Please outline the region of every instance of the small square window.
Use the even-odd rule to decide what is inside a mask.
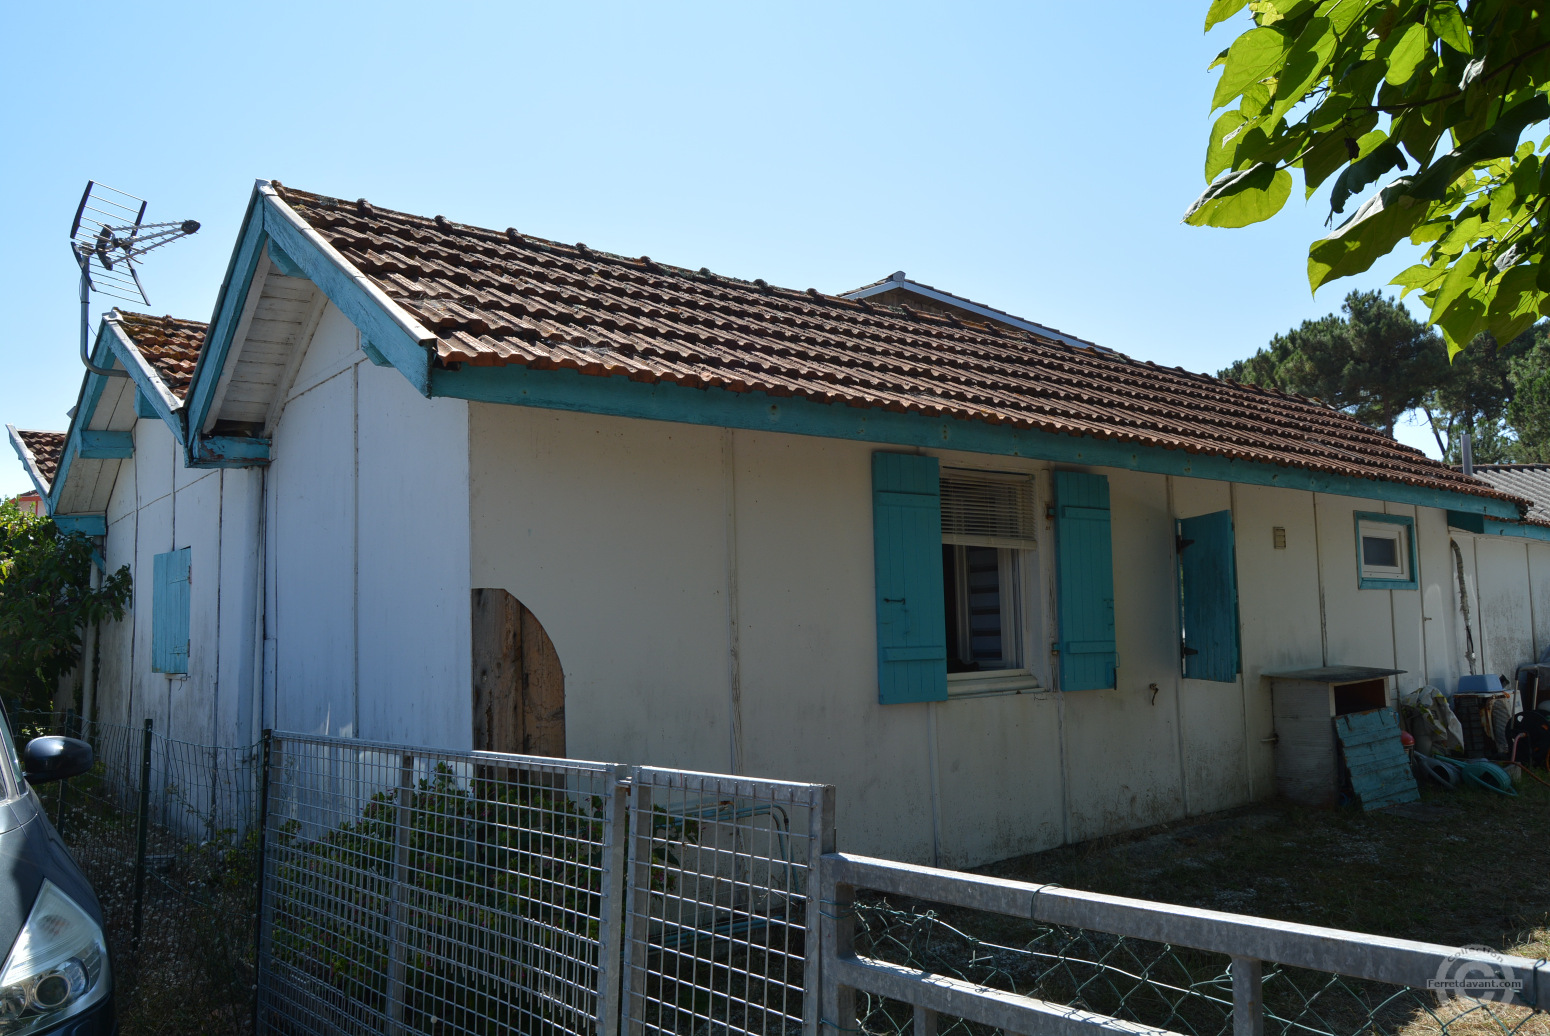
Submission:
[[[1359,585],[1361,589],[1414,589],[1417,585],[1414,570],[1413,520],[1408,517],[1356,512],[1356,522],[1358,543]]]

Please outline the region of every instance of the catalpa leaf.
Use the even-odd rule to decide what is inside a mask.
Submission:
[[[1234,164],[1233,157],[1236,147],[1237,133],[1243,126],[1247,120],[1239,110],[1228,110],[1217,119],[1212,129],[1205,164],[1205,179],[1208,184],[1222,172],[1232,168]],[[1234,139],[1230,141],[1226,139],[1231,135]]]
[[[1472,53],[1470,37],[1461,12],[1455,3],[1444,2],[1433,5],[1427,13],[1427,24],[1433,34],[1455,50],[1466,55]]]
[[[1428,54],[1429,37],[1425,24],[1413,23],[1407,27],[1387,54],[1385,61],[1387,69],[1386,80],[1397,87],[1407,83]]]
[[[1259,163],[1251,167],[1224,177],[1211,185],[1190,207],[1183,221],[1195,226],[1240,227],[1268,219],[1283,207],[1290,194],[1293,179],[1288,171],[1276,169],[1273,163]]]
[[[1369,151],[1366,146],[1374,135],[1380,135],[1383,131],[1375,130],[1363,138],[1359,146],[1364,155],[1359,160],[1353,161],[1337,179],[1332,187],[1330,201],[1331,209],[1335,213],[1343,212],[1347,200],[1354,194],[1367,188],[1391,169],[1404,169],[1407,163],[1397,144],[1385,139]]]
[[[1284,68],[1278,78],[1275,100],[1269,119],[1273,123],[1284,116],[1299,103],[1327,69],[1336,48],[1336,39],[1327,18],[1315,17],[1310,20],[1287,53]]]
[[[1236,14],[1247,4],[1249,0],[1213,0],[1206,15],[1204,30],[1208,32],[1217,24]]]
[[[1212,109],[1220,108],[1250,85],[1274,75],[1281,64],[1291,42],[1284,33],[1273,27],[1258,27],[1243,34],[1229,47],[1226,64],[1213,96]]]
[[[1426,216],[1429,208],[1406,195],[1407,182],[1401,179],[1378,193],[1361,206],[1345,224],[1328,236],[1313,243],[1309,250],[1308,269],[1310,285],[1314,291],[1330,280],[1363,272],[1409,234]]]

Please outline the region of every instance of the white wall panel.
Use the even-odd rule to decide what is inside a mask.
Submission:
[[[1517,666],[1534,659],[1533,638],[1530,620],[1527,541],[1519,537],[1476,536],[1476,560],[1480,589],[1480,624],[1484,632],[1486,672],[1501,674],[1509,680],[1513,679]]]

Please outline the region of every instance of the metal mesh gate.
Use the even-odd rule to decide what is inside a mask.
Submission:
[[[519,1033],[586,1036],[609,1032],[616,1013],[617,933],[621,896],[623,792],[612,765],[489,753],[437,751],[343,740],[274,735],[266,809],[259,1015],[260,1031],[280,1033]]]
[[[817,1032],[818,996],[803,996],[818,973],[818,859],[833,846],[833,789],[827,786],[759,780],[654,768],[632,770],[630,876],[626,913],[623,1021],[626,1036],[728,1032],[761,1034]]]

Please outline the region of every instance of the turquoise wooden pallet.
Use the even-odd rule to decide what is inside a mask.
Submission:
[[[1334,722],[1355,795],[1365,811],[1419,799],[1419,792],[1409,760],[1401,743],[1399,722],[1395,711],[1386,708],[1338,716]]]

